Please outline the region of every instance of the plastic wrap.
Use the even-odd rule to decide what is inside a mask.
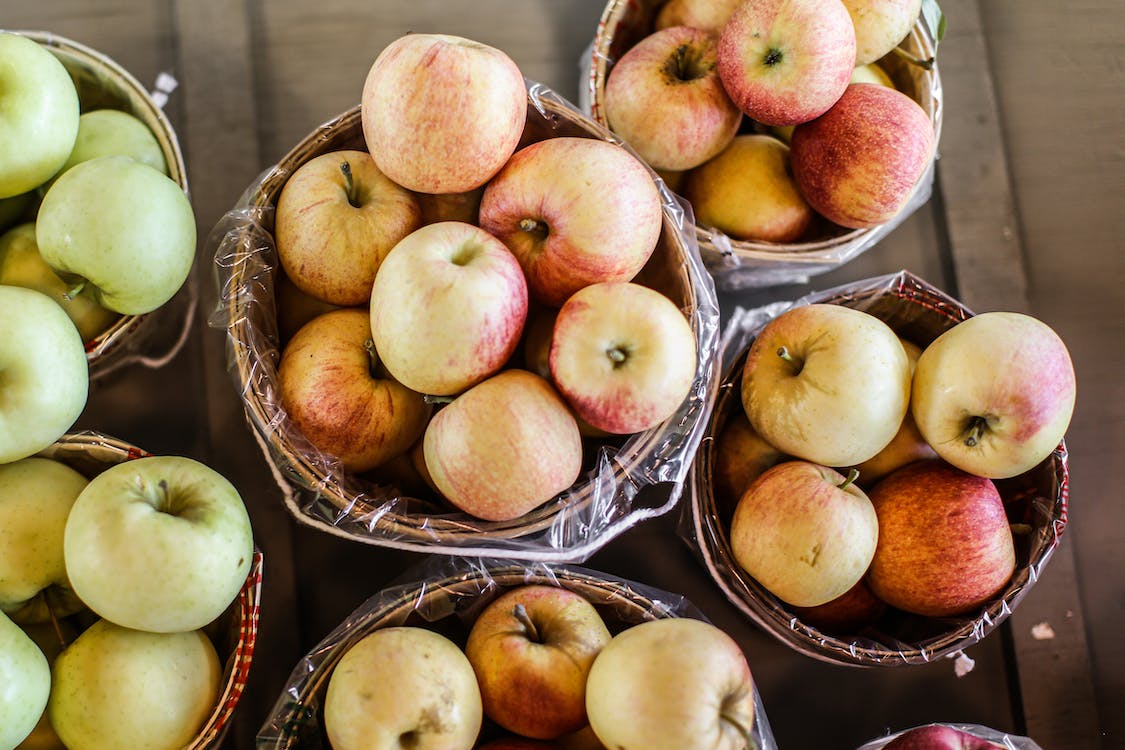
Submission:
[[[274,204],[284,182],[296,168],[319,153],[352,148],[365,150],[358,106],[321,126],[251,185],[237,205],[219,221],[209,241],[216,266],[219,300],[211,324],[228,332],[228,365],[244,402],[247,418],[291,513],[299,520],[327,532],[371,544],[436,553],[578,562],[639,521],[668,512],[676,503],[712,404],[719,317],[715,288],[698,255],[689,211],[655,176],[663,201],[664,227],[655,253],[634,281],[660,290],[680,306],[690,322],[697,348],[697,369],[689,396],[670,418],[652,429],[619,439],[586,442],[584,472],[570,489],[512,522],[485,522],[434,501],[413,497],[389,482],[382,483],[344,472],[335,458],[314,448],[290,423],[278,400],[277,369],[280,356],[275,297],[277,263],[272,234]],[[619,141],[545,86],[528,81],[528,118],[521,146],[550,137],[577,136]]]
[[[903,207],[891,221],[871,228],[847,229],[824,222],[823,235],[807,241],[784,244],[734,239],[708,227],[697,226],[695,230],[702,258],[720,290],[736,290],[806,282],[812,277],[837,268],[872,247],[930,199],[936,164],[932,161]],[[580,62],[581,70],[579,100],[582,109],[601,125],[608,125],[603,104],[606,81],[615,61],[652,31],[655,17],[667,0],[608,0],[598,25],[594,40]],[[936,63],[928,70],[908,62],[896,53],[890,53],[878,63],[890,76],[899,90],[909,95],[921,105],[934,126],[935,160],[942,127],[943,91]],[[936,40],[924,17],[920,16],[910,34],[899,46],[903,51],[921,60],[935,58]]]
[[[770,320],[792,306],[826,302],[864,310],[881,319],[904,338],[924,347],[942,332],[973,314],[963,305],[907,271],[900,271],[807,295],[791,303],[785,301],[752,310],[737,308],[724,330],[721,344],[722,378],[716,381],[716,404],[689,477],[681,531],[727,598],[760,627],[798,652],[826,661],[851,666],[890,666],[926,663],[958,652],[980,641],[1005,620],[1039,577],[1058,544],[1067,522],[1068,486],[1068,456],[1064,440],[1038,467],[1011,479],[995,480],[1011,521],[1028,527],[1028,533],[1015,535],[1016,570],[1003,592],[970,617],[928,618],[893,610],[852,637],[829,634],[803,621],[737,565],[729,544],[728,529],[733,508],[721,508],[712,491],[711,474],[715,441],[733,410],[740,409],[741,370],[747,351],[757,332]]]
[[[263,555],[255,548],[249,574],[237,597],[224,614],[204,630],[215,644],[222,667],[219,692],[212,712],[195,737],[183,750],[214,750],[219,748],[231,724],[231,719],[246,686],[257,636],[262,585]],[[150,455],[136,446],[94,431],[67,434],[36,455],[64,463],[90,479],[117,463]]]
[[[707,621],[704,615],[682,596],[576,566],[547,563],[521,564],[500,560],[434,557],[408,571],[395,583],[371,597],[317,645],[294,667],[286,686],[257,734],[257,748],[316,750],[329,748],[321,723],[323,701],[332,670],[347,649],[378,628],[408,625],[436,630],[463,647],[475,618],[490,602],[506,590],[523,585],[538,584],[559,586],[579,593],[595,605],[612,634],[644,621],[672,617],[684,617]],[[775,750],[776,746],[756,685],[753,734],[756,750]],[[481,739],[497,729],[486,720]]]
[[[920,726],[946,726],[969,734],[975,737],[994,743],[998,746],[1010,750],[1042,750],[1038,744],[1028,737],[1005,733],[982,725],[935,722],[934,723]],[[878,750],[909,729],[905,729],[865,743],[856,750]]]
[[[184,163],[177,136],[166,116],[147,90],[127,71],[107,56],[83,45],[52,33],[41,31],[14,31],[35,41],[53,53],[70,73],[78,92],[82,112],[104,108],[122,110],[137,117],[148,126],[160,145],[170,177],[190,196]],[[152,312],[142,315],[123,315],[105,331],[85,343],[90,379],[98,379],[125,365],[137,364],[156,369],[170,361],[180,350],[188,337],[197,304],[197,288],[190,275],[183,286],[171,300]]]

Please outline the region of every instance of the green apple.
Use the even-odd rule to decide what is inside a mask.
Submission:
[[[0,609],[20,624],[46,621],[67,616],[83,608],[81,601],[74,596],[68,583],[63,556],[63,536],[68,516],[75,501],[88,482],[85,476],[61,462],[41,457],[31,457],[0,466]]]
[[[30,734],[38,722],[47,703],[51,685],[51,674],[47,659],[37,645],[14,623],[4,614],[0,612],[0,748],[14,748]]]
[[[19,286],[37,290],[47,295],[59,303],[78,329],[83,341],[89,341],[106,330],[119,318],[119,314],[100,306],[87,290],[75,295],[70,294],[70,286],[43,260],[38,248],[34,223],[25,223],[11,229],[0,236],[0,284]]]
[[[54,662],[63,649],[77,638],[78,630],[69,618],[53,622],[32,624],[20,626],[44,654],[49,665],[53,666]],[[50,722],[45,706],[40,719],[30,734],[17,746],[16,750],[66,750]]]
[[[0,369],[0,463],[8,463],[31,455],[49,446],[72,426],[85,407],[89,383],[88,365],[82,341],[77,329],[59,305],[40,292],[15,286],[0,285]]]
[[[114,155],[126,156],[152,167],[166,176],[168,172],[163,150],[153,132],[142,120],[127,112],[110,109],[96,109],[84,113],[80,116],[77,134],[73,149],[61,168],[43,188],[49,188],[58,177],[77,164],[99,157]]]
[[[219,696],[220,664],[214,646],[202,632],[154,633],[131,630],[100,619],[86,630],[56,658],[51,674],[53,684],[48,705],[48,719],[68,750],[99,750],[110,748],[137,750],[177,750],[188,744],[206,722]]]
[[[196,240],[195,220],[189,198],[175,181],[148,166],[125,156],[102,156],[73,166],[53,184],[44,197],[36,220],[36,236],[43,259],[76,288],[93,287],[93,296],[101,305],[122,314],[139,315],[152,311],[171,299],[186,280],[194,260]]]
[[[38,43],[18,34],[0,32],[0,198],[11,197],[36,188],[54,175],[68,157],[76,140],[79,116],[79,101],[76,88],[67,70],[54,55]]]
[[[74,504],[64,532],[64,559],[73,590],[99,616],[126,627],[155,632],[181,632],[200,628],[219,617],[237,595],[249,572],[253,550],[252,530],[246,508],[236,488],[218,472],[191,458],[175,456],[151,456],[128,461],[109,468],[93,478]]]

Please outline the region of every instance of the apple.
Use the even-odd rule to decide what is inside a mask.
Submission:
[[[474,669],[481,692],[484,714],[505,729],[533,739],[554,740],[577,731],[587,725],[585,702],[587,676],[593,660],[612,636],[594,605],[574,591],[551,585],[526,585],[509,590],[488,604],[473,623],[465,647],[465,653]]]
[[[431,407],[420,394],[405,387],[383,371],[378,352],[372,344],[368,312],[362,309],[340,309],[320,315],[301,328],[283,349],[277,373],[277,383],[281,406],[297,430],[318,449],[339,459],[344,469],[353,472],[367,471],[406,452],[422,435],[431,414]]]
[[[656,246],[663,224],[662,204],[654,179],[646,167],[620,146],[600,140],[576,137],[558,137],[541,141],[519,150],[485,189],[480,208],[480,226],[507,244],[525,273],[531,297],[549,306],[558,307],[578,289],[602,281],[629,281],[644,267]]]
[[[457,394],[497,372],[517,348],[527,315],[528,303],[527,285],[518,262],[501,241],[479,228],[459,221],[425,225],[400,241],[384,259],[370,294],[370,327],[375,346],[389,374],[407,387],[418,392],[443,396]]]
[[[874,456],[890,442],[901,426],[908,407],[911,380],[907,355],[892,328],[871,314],[844,306],[820,303],[790,308],[765,325],[751,345],[742,371],[741,400],[749,420],[764,439],[784,453],[827,466],[853,466]]]
[[[802,621],[824,632],[840,635],[853,634],[874,623],[886,613],[889,608],[886,603],[876,597],[864,579],[860,579],[856,584],[839,596],[825,603],[810,607],[798,607],[790,606],[790,610]]]
[[[319,155],[299,166],[286,182],[277,201],[275,231],[278,259],[286,275],[299,289],[316,298],[341,307],[367,304],[376,274],[383,259],[400,240],[420,226],[421,212],[414,195],[386,177],[367,152],[343,150]]]
[[[491,46],[457,36],[415,33],[393,40],[377,57],[366,76],[361,99],[361,120],[366,144],[380,170],[393,181],[411,190],[428,193],[460,193],[478,188],[494,176],[516,150],[528,114],[526,85],[520,69],[506,53]]]
[[[22,625],[22,629],[43,653],[51,668],[62,649],[78,637],[78,630],[68,618],[52,622]],[[50,722],[45,705],[44,710],[33,730],[21,743],[16,746],[16,750],[66,750]]]
[[[573,485],[582,469],[582,443],[576,422],[565,402],[545,379],[523,370],[507,369],[478,384],[435,413],[426,430],[423,445],[425,464],[434,484],[448,501],[471,516],[490,521],[505,521],[518,518]]]
[[[899,733],[883,746],[883,750],[1000,750],[1007,745],[1000,745],[951,726],[938,724],[929,724],[914,727]]]
[[[906,38],[920,15],[922,0],[842,0],[852,20],[856,38],[856,65],[864,65],[874,62],[890,52]]]
[[[732,511],[743,494],[753,481],[768,469],[784,460],[788,457],[766,441],[755,431],[742,409],[735,409],[714,441],[711,480],[716,504],[722,509]]]
[[[73,425],[85,408],[89,383],[88,365],[83,343],[77,329],[62,308],[41,292],[14,286],[0,285],[0,370],[4,374],[0,386],[0,464],[25,458],[51,445]]]
[[[654,24],[656,30],[677,26],[687,26],[707,31],[713,34],[718,35],[741,0],[669,0],[658,11]]]
[[[844,594],[864,576],[875,552],[880,530],[875,510],[866,494],[854,484],[854,476],[845,477],[832,469],[805,461],[795,460],[781,463],[767,470],[753,482],[740,499],[731,523],[730,546],[738,565],[779,599],[798,607],[811,607],[824,604]]]
[[[4,613],[0,611],[0,747],[13,748],[20,744],[35,728],[41,717],[51,689],[51,671],[47,660],[40,648]]]
[[[631,146],[645,162],[656,169],[683,170],[695,167],[720,153],[736,135],[743,114],[726,93],[717,73],[717,39],[706,31],[686,26],[675,26],[652,33],[627,51],[613,66],[606,81],[604,105],[609,126]]]
[[[43,187],[44,191],[60,176],[76,164],[98,157],[115,155],[126,156],[145,164],[166,175],[168,171],[162,147],[151,130],[142,120],[125,111],[110,109],[94,109],[80,115],[76,139],[72,151],[60,169]]]
[[[48,180],[63,165],[75,144],[79,120],[79,101],[76,88],[66,68],[47,48],[28,38],[14,33],[0,32],[0,129],[0,198],[7,198],[32,190]]]
[[[757,746],[753,733],[754,711],[754,684],[747,661],[737,642],[716,626],[696,619],[669,618],[646,621],[621,631],[602,649],[590,670],[586,691],[587,712],[593,732],[607,748],[675,748],[679,750],[735,750]]]
[[[1047,458],[1060,443],[1072,417],[1076,391],[1074,368],[1064,341],[1046,323],[1031,316],[1012,312],[986,312],[964,320],[942,334],[923,350],[915,372],[911,410],[922,436],[944,460],[966,471],[991,478],[1006,478],[1025,472]]]
[[[321,314],[334,310],[341,309],[340,306],[318,299],[300,290],[284,273],[278,275],[275,286],[275,303],[279,338],[282,345],[286,344],[302,326]]]
[[[815,214],[798,189],[791,172],[788,146],[776,138],[763,134],[746,134],[738,136],[716,157],[690,171],[685,178],[682,195],[691,203],[698,225],[715,229],[735,239],[781,243],[794,242],[802,238],[813,224]]]
[[[670,417],[689,395],[698,362],[694,334],[681,309],[662,293],[632,282],[596,283],[574,293],[559,310],[553,332],[549,361],[553,382],[578,416],[595,428],[611,434],[631,434],[654,427]]]
[[[992,480],[967,473],[937,459],[912,463],[892,473],[869,491],[879,521],[879,541],[867,577],[871,590],[882,600],[903,611],[934,617],[948,617],[970,613],[997,596],[1009,582],[1015,567],[1014,544],[1002,500]]]
[[[218,618],[235,598],[249,573],[253,552],[252,530],[246,508],[236,488],[218,472],[191,458],[176,456],[146,456],[112,466],[93,478],[75,501],[64,531],[64,561],[74,591],[97,615],[124,627],[154,632],[180,632],[198,629]]]
[[[869,488],[895,470],[914,461],[936,458],[937,454],[932,447],[922,436],[909,409],[898,431],[889,443],[873,457],[855,466],[859,472],[858,482],[862,487]]]
[[[332,750],[366,750],[370,748],[411,748],[415,750],[468,750],[473,747],[482,723],[481,696],[472,667],[459,646],[440,634],[419,627],[387,627],[374,630],[349,648],[332,670],[324,700],[323,724]]]
[[[796,183],[810,205],[819,213],[835,223],[850,228],[872,227],[889,221],[904,207],[932,160],[935,146],[933,126],[925,112],[913,99],[897,90],[874,84],[858,83],[849,85],[839,100],[823,115],[796,128],[791,139],[790,159]]]
[[[76,326],[83,341],[89,341],[105,331],[121,316],[117,313],[100,306],[94,299],[90,291],[84,290],[80,293],[72,295],[70,286],[43,260],[38,248],[34,223],[25,223],[11,229],[0,236],[0,284],[20,286],[38,291],[50,297],[60,305]]]
[[[466,192],[441,194],[419,193],[413,193],[421,212],[421,225],[447,221],[459,221],[472,224],[477,224],[479,220],[479,208],[484,188],[483,186]]]
[[[851,76],[850,83],[871,83],[886,86],[884,87],[895,89],[895,84],[883,68],[876,63],[872,62],[864,65],[857,65]]]
[[[839,0],[763,0],[738,4],[721,33],[718,48],[718,71],[727,92],[743,112],[764,125],[796,125],[816,118],[829,109],[845,90],[856,63],[856,45],[855,32],[848,11]]]
[[[205,723],[218,700],[221,669],[215,647],[202,632],[154,633],[125,628],[100,619],[87,629],[55,659],[52,671],[52,684],[47,717],[68,750],[97,750],[110,747],[134,750],[175,750],[189,744]]]
[[[479,750],[556,750],[561,747],[558,743],[513,736],[508,736],[495,739],[478,746]]]
[[[126,315],[140,315],[158,308],[173,297],[186,280],[195,257],[196,233],[194,213],[186,194],[175,181],[148,166],[125,156],[103,156],[74,165],[50,187],[43,199],[36,219],[36,238],[42,258],[77,291],[91,286],[95,300],[102,306]]]
[[[76,499],[88,483],[86,477],[63,463],[48,458],[30,457],[0,466],[0,609],[19,624],[42,622],[62,618],[79,611],[83,606],[70,588],[64,563],[63,536],[68,516]]]

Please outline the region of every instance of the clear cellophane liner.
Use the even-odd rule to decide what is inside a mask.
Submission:
[[[908,61],[893,51],[877,62],[891,78],[897,89],[910,96],[924,109],[934,128],[935,156],[900,211],[890,221],[874,227],[859,229],[845,229],[823,220],[817,236],[795,243],[775,243],[734,239],[715,229],[697,224],[695,230],[702,258],[720,290],[736,290],[805,283],[812,277],[840,267],[876,244],[928,201],[932,193],[938,146],[942,129],[943,91],[936,62],[928,69]],[[614,63],[634,45],[653,32],[656,15],[667,0],[608,0],[591,44],[580,60],[579,106],[603,126],[609,124],[604,109],[605,84]],[[924,17],[920,16],[910,33],[899,46],[902,51],[921,61],[935,58],[937,42]]]
[[[204,629],[216,647],[222,667],[219,692],[212,712],[191,742],[184,746],[183,750],[214,750],[219,748],[231,725],[231,720],[247,683],[258,632],[262,586],[263,554],[255,548],[247,579],[236,598],[219,618]],[[93,430],[67,434],[36,455],[64,463],[88,478],[92,478],[111,466],[151,454],[129,443]]]
[[[579,562],[635,523],[667,513],[676,503],[710,409],[720,315],[713,282],[699,258],[689,209],[652,174],[661,192],[665,224],[655,253],[634,281],[662,291],[683,309],[693,331],[697,352],[696,374],[688,397],[666,421],[646,431],[617,439],[585,442],[583,473],[572,487],[515,521],[485,522],[437,501],[414,497],[394,486],[344,472],[336,458],[316,449],[293,427],[281,406],[277,385],[277,368],[280,357],[275,297],[278,265],[272,230],[277,195],[288,176],[301,164],[319,154],[342,149],[365,149],[359,107],[355,107],[321,126],[252,184],[236,206],[219,221],[209,240],[217,277],[218,298],[210,325],[228,332],[228,365],[245,407],[248,422],[292,514],[300,521],[331,534],[375,545],[435,553]],[[528,119],[521,145],[551,137],[576,136],[621,142],[544,85],[528,81]]]
[[[766,323],[790,307],[826,301],[865,311],[883,320],[902,337],[924,347],[944,331],[973,314],[964,305],[905,270],[809,294],[793,302],[781,302],[754,309],[737,308],[724,329],[720,346],[721,378],[715,380],[715,405],[688,480],[679,530],[728,599],[759,627],[800,653],[828,662],[852,666],[891,666],[927,663],[939,658],[954,656],[984,638],[1006,619],[1037,580],[1059,543],[1067,522],[1068,490],[1068,456],[1064,440],[1040,465],[1016,477],[994,481],[1002,497],[1010,522],[1028,530],[1015,534],[1016,572],[1000,594],[970,616],[939,618],[911,615],[891,608],[880,620],[852,635],[831,634],[805,622],[738,566],[731,550],[728,533],[734,509],[715,499],[711,481],[716,439],[730,415],[740,408],[741,371],[751,342]]]
[[[995,744],[1000,747],[1009,750],[1043,750],[1035,741],[1028,737],[1004,732],[981,725],[938,722],[933,723],[919,726],[945,726],[961,731],[978,738]],[[867,742],[860,746],[857,750],[879,750],[900,735],[916,727],[907,728]]]
[[[347,650],[378,628],[402,626],[422,627],[440,633],[462,647],[477,616],[492,601],[506,591],[524,585],[555,585],[578,593],[594,605],[613,635],[631,626],[654,619],[678,617],[708,620],[686,597],[578,566],[545,562],[521,562],[495,559],[431,556],[404,573],[398,580],[365,601],[294,666],[287,684],[258,732],[256,747],[295,750],[326,750],[330,747],[322,726],[323,704],[332,670]],[[773,750],[777,747],[755,684],[754,750]],[[480,742],[502,734],[501,730],[485,718]]]
[[[168,118],[149,93],[130,73],[104,54],[51,32],[22,30],[13,32],[30,38],[53,53],[69,72],[77,88],[82,112],[105,108],[124,111],[137,117],[148,126],[160,145],[170,177],[190,196],[184,163],[177,136]],[[151,368],[163,367],[181,350],[189,335],[197,304],[197,291],[193,276],[189,277],[181,289],[164,305],[145,315],[121,315],[109,328],[85,343],[90,379],[99,379],[126,365],[138,364]]]

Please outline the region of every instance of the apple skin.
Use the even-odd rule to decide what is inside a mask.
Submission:
[[[912,463],[896,471],[874,486],[869,494],[879,520],[879,542],[866,579],[875,595],[890,605],[907,612],[932,617],[943,617],[967,614],[994,598],[1008,584],[1015,567],[1014,543],[1001,497],[991,479],[974,476],[937,459]]]
[[[74,165],[50,187],[43,199],[36,221],[36,239],[43,259],[68,283],[86,282],[98,304],[125,315],[141,315],[159,307],[172,298],[187,279],[195,257],[196,233],[194,211],[184,191],[175,181],[148,166],[125,156],[103,156]]]
[[[754,684],[747,661],[738,643],[716,626],[696,619],[669,618],[647,621],[620,632],[602,649],[591,668],[587,683],[587,711],[593,731],[607,748],[646,748],[650,750],[734,750],[756,746],[752,736],[754,713]]]
[[[810,205],[819,213],[838,225],[851,228],[867,228],[888,222],[902,209],[932,160],[935,146],[933,126],[925,112],[912,98],[896,90],[877,84],[857,83],[849,85],[835,104],[821,116],[795,128],[790,145],[790,157],[796,183]]]
[[[178,633],[151,633],[121,627],[101,619],[89,627],[55,659],[52,671],[53,686],[48,704],[48,718],[63,743],[71,750],[94,750],[110,747],[138,750],[175,750],[189,744],[212,713],[218,697],[221,669],[215,647],[200,630]]]
[[[612,637],[600,614],[586,598],[568,589],[546,585],[527,585],[510,590],[491,602],[479,615],[470,631],[464,652],[473,666],[480,687],[485,715],[507,730],[535,739],[553,740],[575,732],[587,725],[585,704],[587,675],[595,657]]]
[[[647,262],[655,248],[663,225],[661,198],[648,168],[621,147],[604,141],[577,137],[559,137],[541,141],[519,150],[486,187],[480,209],[480,226],[504,242],[520,262],[532,297],[549,306],[558,307],[578,289],[599,282],[631,280]]]
[[[166,175],[168,171],[162,148],[153,133],[145,123],[135,116],[121,110],[105,109],[96,109],[84,113],[80,116],[77,134],[73,149],[67,159],[57,173],[40,188],[44,191],[60,176],[76,164],[103,156],[117,155],[126,156],[145,164]]]
[[[853,466],[876,455],[894,438],[908,409],[911,381],[907,355],[894,331],[872,314],[837,305],[813,304],[791,308],[766,324],[751,344],[742,373],[741,399],[747,415],[761,436],[784,453],[827,466]],[[788,361],[778,354],[783,348],[792,361]]]
[[[698,225],[716,229],[736,239],[780,243],[795,242],[805,235],[814,222],[815,214],[798,189],[791,173],[789,162],[789,147],[777,138],[762,134],[747,134],[738,136],[716,157],[692,170],[686,175],[683,193],[692,205]]]
[[[676,26],[686,26],[706,31],[718,35],[741,0],[670,0],[659,9],[653,27],[658,30]]]
[[[370,327],[375,346],[387,370],[402,384],[422,394],[455,395],[497,372],[508,360],[518,346],[527,315],[529,291],[518,262],[501,241],[476,226],[459,222],[442,222],[421,227],[398,243],[383,261],[370,294]]]
[[[0,747],[13,748],[20,744],[37,725],[47,704],[51,686],[51,671],[46,657],[34,641],[2,612],[0,612]]]
[[[874,623],[888,611],[888,605],[876,597],[863,578],[843,594],[823,604],[811,607],[790,607],[791,611],[804,622],[824,632],[838,635],[853,634]]]
[[[45,47],[26,37],[17,34],[0,32],[0,120],[0,198],[8,198],[36,188],[57,172],[72,151],[77,135],[80,112],[77,91],[69,74],[61,62]]]
[[[72,592],[68,582],[63,553],[63,536],[68,516],[76,499],[88,483],[86,477],[61,462],[34,456],[7,464],[0,464],[0,609],[19,624],[47,622],[74,614],[85,606]]]
[[[503,51],[462,37],[414,32],[391,42],[378,56],[366,76],[361,99],[361,119],[366,145],[382,172],[395,182],[411,190],[428,193],[456,193],[470,191],[483,185],[499,171],[516,149],[526,120],[527,95],[524,77],[515,62]]]
[[[39,648],[43,653],[51,667],[62,650],[78,637],[78,629],[68,618],[53,623],[49,622],[21,625],[23,630]],[[25,740],[16,746],[16,750],[66,750],[50,722],[45,705],[44,710],[35,727]]]
[[[613,66],[606,81],[604,105],[609,126],[631,146],[643,160],[655,169],[684,170],[695,167],[720,153],[736,135],[743,115],[726,93],[717,73],[717,39],[707,31],[683,26],[675,26],[652,33],[627,51]]]
[[[578,416],[595,428],[611,434],[631,434],[654,427],[672,415],[688,395],[695,376],[697,358],[694,335],[684,314],[669,298],[651,288],[628,282],[594,284],[577,291],[560,309],[555,322],[549,359],[553,382]]]
[[[883,750],[999,750],[1002,746],[950,726],[930,724],[911,728],[900,733],[883,746]]]
[[[1023,473],[1047,458],[1062,440],[1073,413],[1076,394],[1075,371],[1066,345],[1054,330],[1042,321],[1022,313],[986,312],[964,320],[942,334],[923,350],[915,372],[911,410],[922,436],[944,460],[968,472],[991,478],[1007,478]],[[974,425],[980,429],[974,437]]]
[[[473,190],[459,193],[435,194],[414,192],[414,196],[419,206],[421,213],[421,224],[427,224],[436,223],[444,221],[457,221],[473,224],[479,224],[479,209],[484,187],[482,186]]]
[[[850,83],[870,83],[886,86],[884,87],[895,89],[896,87],[892,80],[882,67],[873,62],[868,64],[858,65],[853,72]]]
[[[7,463],[27,457],[51,445],[72,426],[85,408],[89,384],[88,364],[83,343],[76,327],[59,305],[41,292],[14,286],[0,285],[0,369],[5,374],[0,389],[0,463]]]
[[[880,530],[873,504],[862,490],[833,469],[805,461],[795,460],[781,463],[765,471],[744,493],[735,511],[730,530],[730,547],[739,566],[779,599],[798,607],[811,607],[824,604],[842,595],[862,579],[875,553]]]
[[[855,31],[846,9],[838,0],[762,0],[758,2],[744,2],[736,8],[721,32],[718,49],[719,74],[728,93],[743,112],[764,125],[796,125],[816,118],[829,109],[845,90],[856,63]]]
[[[73,505],[64,532],[64,561],[74,592],[99,616],[128,628],[153,632],[183,632],[203,627],[219,617],[237,595],[249,572],[253,554],[252,530],[246,508],[236,488],[218,472],[191,458],[176,456],[148,456],[111,466],[92,479]]]
[[[333,669],[324,700],[324,727],[333,750],[362,750],[408,746],[417,750],[471,750],[483,723],[480,693],[472,667],[459,647],[440,634],[417,627],[388,627],[377,629],[350,647]]]
[[[900,44],[909,33],[920,15],[922,0],[842,0],[852,20],[856,38],[856,66],[865,65],[878,60]]]
[[[368,311],[361,309],[340,309],[320,315],[301,328],[283,350],[277,376],[281,406],[302,435],[317,448],[339,459],[345,471],[358,472],[367,471],[406,452],[423,434],[432,410],[421,394],[409,389],[381,371],[377,352],[372,345]]]
[[[921,435],[910,411],[908,411],[898,431],[892,439],[878,454],[856,466],[859,472],[858,482],[862,488],[870,488],[893,471],[914,461],[938,458],[937,454]]]
[[[768,469],[784,460],[788,457],[766,441],[757,433],[741,409],[732,410],[728,421],[714,441],[711,479],[716,503],[720,508],[733,511],[739,500],[755,479]]]
[[[507,521],[520,517],[573,485],[582,469],[582,446],[577,424],[564,400],[545,379],[523,370],[509,368],[466,391],[434,415],[425,432],[423,446],[425,464],[436,487],[449,502],[474,517],[490,521]]]
[[[284,273],[278,275],[275,286],[275,301],[279,340],[283,346],[290,340],[302,326],[321,314],[340,309],[340,306],[320,300],[300,290]],[[365,300],[364,309],[368,300]]]
[[[365,151],[343,150],[320,155],[301,165],[287,180],[277,201],[275,230],[278,258],[286,275],[298,288],[314,297],[339,306],[366,305],[380,263],[398,242],[420,226],[421,211],[412,193],[388,179]]]

